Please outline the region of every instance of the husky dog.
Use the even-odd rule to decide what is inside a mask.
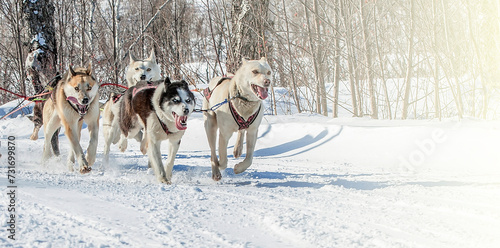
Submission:
[[[122,94],[112,94],[104,106],[103,113],[103,129],[105,145],[104,148],[104,162],[108,164],[109,158],[109,153],[111,144],[116,144],[120,138],[119,119],[118,119],[120,111],[120,103]],[[160,67],[157,63],[153,48],[149,57],[149,58],[142,60],[138,60],[129,52],[129,59],[130,61],[127,69],[126,76],[127,83],[129,88],[136,85],[140,81],[153,81],[160,80]],[[140,133],[135,137],[138,141],[142,141],[142,133]],[[120,151],[125,151],[126,147],[120,147]]]
[[[167,77],[164,82],[154,86],[154,85],[143,87],[135,86],[130,88],[126,91],[120,106],[120,126],[123,136],[127,137],[135,137],[142,128],[146,135],[141,144],[141,148],[147,145],[147,151],[149,162],[149,166],[152,167],[159,182],[169,184],[171,183],[172,171],[174,160],[180,144],[181,139],[187,127],[187,121],[188,117],[193,111],[195,104],[195,97],[184,80],[171,82]],[[164,168],[161,159],[161,153],[160,149],[162,140],[169,140],[169,145],[167,162]]]
[[[154,48],[153,48],[149,57],[149,58],[142,60],[138,60],[129,52],[129,64],[126,73],[126,80],[129,87],[135,86],[139,81],[153,81],[160,80],[160,66],[157,64],[155,55]]]
[[[208,87],[204,91],[205,100],[204,98],[203,109],[209,109],[216,105],[220,105],[220,107],[212,111],[204,112],[204,124],[211,152],[212,178],[216,181],[221,180],[221,174],[220,170],[227,168],[227,149],[228,141],[234,132],[239,132],[233,154],[236,159],[242,154],[243,136],[246,132],[247,146],[246,156],[244,160],[233,167],[236,174],[243,172],[251,165],[258,133],[258,129],[264,114],[263,104],[262,101],[268,97],[268,88],[271,84],[271,76],[272,72],[266,58],[263,57],[259,60],[242,60],[242,66],[238,69],[233,78],[225,78],[217,77],[211,80]],[[217,129],[219,129],[219,141],[218,145],[219,159],[217,157],[216,151]],[[229,103],[221,105],[226,101]]]
[[[81,67],[73,69],[70,65],[69,71],[65,73],[53,91],[51,97],[45,104],[43,110],[43,122],[45,139],[42,160],[42,162],[46,162],[51,155],[51,148],[57,157],[59,154],[59,147],[58,143],[53,141],[53,136],[62,124],[65,129],[65,134],[70,142],[71,147],[68,158],[68,166],[72,171],[75,160],[75,155],[80,167],[80,173],[87,173],[91,171],[91,166],[95,163],[98,139],[99,121],[99,86],[92,74],[90,62],[86,68]],[[79,142],[83,121],[87,123],[90,136],[90,141],[85,158]]]

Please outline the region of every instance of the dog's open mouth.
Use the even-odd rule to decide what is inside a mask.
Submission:
[[[252,83],[252,88],[255,94],[262,100],[266,99],[268,96],[268,88],[261,87],[257,85],[253,84]]]
[[[78,100],[74,97],[67,97],[66,101],[67,100],[74,104],[78,113],[81,115],[79,116],[83,116],[87,113],[88,109],[88,105],[86,105],[80,104]]]
[[[186,130],[187,128],[187,122],[188,116],[180,116],[178,115],[174,112],[172,112],[173,116],[175,117],[175,121],[176,127],[178,130]]]

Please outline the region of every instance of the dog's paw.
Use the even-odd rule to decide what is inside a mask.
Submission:
[[[250,165],[251,164],[245,163],[245,161],[239,163],[234,166],[234,173],[237,174],[244,172]]]
[[[218,181],[221,180],[222,176],[220,170],[217,168],[213,169],[212,170],[212,178],[214,181]]]
[[[119,146],[119,148],[121,152],[125,152],[127,148],[127,142],[122,142]]]
[[[37,140],[38,138],[38,132],[33,132],[33,133],[30,137],[31,140]]]
[[[92,167],[84,166],[80,168],[80,172],[81,174],[85,174],[91,172],[92,169],[90,168]]]
[[[166,178],[162,177],[158,178],[159,182],[164,184],[171,185],[171,181]]]
[[[238,146],[234,148],[233,153],[233,154],[235,158],[239,158],[242,154],[242,150],[241,147]]]

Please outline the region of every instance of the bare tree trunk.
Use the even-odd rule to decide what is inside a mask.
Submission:
[[[380,45],[378,39],[377,23],[376,20],[377,20],[376,13],[377,8],[375,6],[373,10],[374,24],[374,30],[375,44],[380,67],[380,72],[382,83],[382,87],[383,85],[385,99],[388,112],[388,115],[389,119],[392,119],[392,114],[391,105],[388,92],[386,79],[385,76],[384,59],[383,61],[382,56],[380,50]]]
[[[352,27],[349,25],[350,21],[348,14],[348,8],[345,2],[341,0],[341,8],[343,11],[344,23],[346,31],[346,42],[347,56],[349,75],[350,86],[351,94],[351,98],[353,111],[353,115],[357,117],[359,116],[358,101],[356,91],[357,93],[355,78],[354,61],[353,46],[352,31]]]
[[[300,104],[300,99],[298,93],[298,89],[296,83],[295,74],[293,66],[294,65],[293,61],[293,57],[291,53],[291,46],[290,37],[289,24],[287,15],[286,8],[285,0],[282,0],[284,14],[286,29],[286,34],[288,51],[289,63],[291,78],[292,82],[293,94],[296,106],[299,113],[301,113],[302,112]]]
[[[314,10],[315,14],[315,22],[316,34],[317,44],[316,49],[317,47],[316,57],[317,73],[317,79],[319,91],[318,94],[319,98],[318,102],[321,110],[321,112],[324,116],[328,116],[327,102],[326,93],[326,89],[324,77],[324,61],[323,44],[322,40],[321,33],[320,15],[318,7],[318,0],[314,0],[313,5]]]
[[[215,34],[213,29],[212,20],[212,16],[210,8],[210,2],[211,1],[207,0],[205,6],[206,4],[208,14],[210,31],[213,44],[214,48],[214,51],[216,55],[216,64],[219,65],[221,76],[224,75],[224,71],[221,62],[220,55],[218,51],[217,44],[215,38]],[[215,74],[215,69],[214,72]]]
[[[117,85],[119,82],[119,53],[118,49],[119,49],[118,45],[119,47],[118,21],[119,23],[118,15],[120,0],[111,0],[112,18],[112,26],[113,48],[113,67],[114,81]]]
[[[332,110],[333,114],[333,118],[338,118],[338,101],[340,78],[340,36],[338,31],[339,29],[340,18],[340,14],[337,7],[335,8],[334,17],[334,31],[338,34],[334,38],[334,50],[335,48],[334,57],[334,89],[333,106]],[[335,0],[334,2],[334,6],[338,6],[340,5],[339,0]]]
[[[439,87],[439,75],[438,58],[439,54],[437,52],[437,12],[437,7],[435,1],[432,1],[432,5],[433,27],[433,43],[434,47],[433,50],[435,55],[434,56],[434,70],[433,74],[434,78],[434,104],[435,114],[438,119],[441,120],[441,108],[439,92],[440,92]]]
[[[80,1],[81,7],[81,20],[82,24],[81,33],[81,56],[80,65],[84,66],[85,62],[85,56],[86,58],[85,51],[86,51],[85,44],[85,35],[87,19],[86,17],[87,13],[86,8],[86,0],[82,0]]]
[[[14,34],[16,37],[16,50],[18,63],[19,67],[19,71],[21,86],[21,92],[25,95],[27,94],[26,85],[25,86],[26,77],[24,72],[25,64],[23,51],[22,46],[22,30],[21,26],[22,12],[19,10],[21,9],[20,2],[16,2],[15,5],[15,9],[16,17],[13,24],[14,26]]]
[[[361,22],[362,29],[363,33],[363,41],[365,53],[365,58],[366,64],[365,69],[368,82],[369,91],[370,97],[371,110],[372,114],[371,115],[373,119],[378,119],[378,113],[376,97],[375,88],[373,80],[373,75],[371,65],[372,67],[371,56],[371,49],[369,41],[369,35],[367,27],[365,10],[363,9],[366,7],[365,0],[360,0]]]
[[[232,0],[231,20],[232,24],[232,37],[230,38],[229,51],[226,66],[228,72],[235,72],[241,63],[241,59],[245,57],[252,59],[258,59],[265,56],[271,62],[269,48],[271,44],[266,36],[266,31],[269,27],[270,22],[268,18],[269,0],[256,0],[252,1],[248,0]]]
[[[463,104],[462,99],[461,88],[458,76],[457,76],[455,68],[455,63],[453,59],[451,59],[450,62],[452,73],[451,77],[455,77],[455,87],[456,93],[454,94],[454,98],[459,118],[462,119],[463,113]],[[446,10],[444,0],[441,0],[442,7],[443,13],[443,22],[444,26],[443,26],[445,34],[445,38],[448,56],[452,56],[453,52],[450,47],[449,41],[448,28]]]
[[[411,83],[413,68],[413,64],[412,57],[413,59],[414,41],[414,8],[415,10],[414,4],[414,0],[410,0],[410,15],[409,19],[410,23],[410,33],[408,49],[408,58],[406,71],[405,82],[405,93],[403,101],[402,118],[403,119],[407,119],[408,115],[409,100],[411,88]]]
[[[482,88],[483,90],[483,104],[481,113],[482,117],[482,118],[486,119],[488,102],[488,93],[486,89],[487,81],[487,77],[485,77],[484,72],[482,58],[474,35],[473,34],[471,13],[470,12],[471,7],[472,7],[468,1],[467,6],[468,24],[470,39],[472,41],[475,55],[477,59],[476,64],[478,65],[479,69],[480,76],[481,82],[483,86]],[[472,102],[473,106],[475,105],[475,101]],[[474,96],[475,94],[475,88],[474,90]]]
[[[44,83],[46,83],[55,76],[56,70],[57,49],[55,35],[54,22],[53,20],[54,6],[51,0],[41,0],[37,1],[25,1],[23,4],[23,10],[28,27],[29,46],[29,53],[26,62],[26,66],[27,74],[34,88],[36,93],[42,92],[44,87]]]
[[[57,55],[57,49],[53,16],[54,10],[54,6],[51,0],[41,0],[37,1],[24,1],[22,7],[28,27],[29,47],[29,52],[26,61],[26,71],[27,77],[32,84],[36,94],[43,92],[46,84],[56,75]],[[38,132],[43,123],[42,114],[44,102],[39,102],[34,106],[33,115],[34,129],[31,137],[32,141],[38,139]]]

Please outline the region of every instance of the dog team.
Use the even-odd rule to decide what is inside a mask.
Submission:
[[[152,168],[158,181],[162,183],[170,184],[172,179],[172,171],[181,140],[187,127],[187,121],[195,107],[195,97],[185,80],[171,81],[168,77],[161,79],[159,66],[153,49],[147,59],[140,60],[129,54],[130,61],[125,76],[129,88],[122,94],[112,93],[103,107],[102,114],[104,141],[103,164],[108,164],[111,144],[117,144],[122,153],[126,150],[128,139],[134,139],[140,142],[140,149],[143,154],[147,154],[149,167]],[[267,98],[272,76],[272,71],[265,57],[259,60],[242,60],[242,65],[232,77],[214,77],[203,92],[204,98],[203,103],[204,125],[211,153],[212,179],[218,182],[221,178],[221,170],[227,169],[227,150],[228,142],[233,133],[237,132],[237,138],[233,153],[235,158],[242,156],[243,142],[246,136],[246,156],[244,160],[233,167],[236,174],[243,172],[251,165],[259,128],[264,114],[263,100]],[[74,68],[70,66],[68,71],[61,77],[43,108],[43,118],[44,143],[42,163],[46,163],[52,155],[60,156],[57,136],[62,125],[71,147],[68,156],[67,165],[72,171],[76,160],[81,174],[90,172],[96,158],[100,116],[99,87],[89,62],[87,67]],[[84,120],[87,125],[90,136],[89,144],[85,155],[80,142],[81,131]],[[168,143],[167,161],[164,166],[161,157],[161,144],[165,139]],[[218,157],[216,152],[218,146]]]

